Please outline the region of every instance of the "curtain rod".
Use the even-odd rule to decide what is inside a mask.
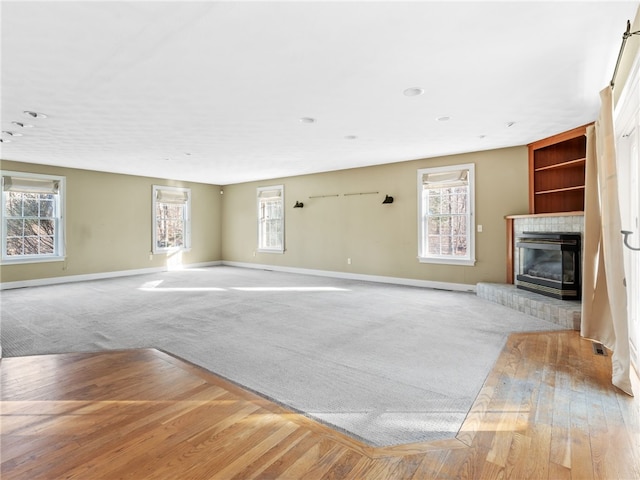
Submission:
[[[626,31],[623,33],[622,42],[619,53],[616,63],[614,71],[610,84],[611,88],[614,88],[615,80],[621,59],[623,54],[627,39],[631,36],[640,34],[640,30],[632,32],[630,32],[631,25],[628,19]]]

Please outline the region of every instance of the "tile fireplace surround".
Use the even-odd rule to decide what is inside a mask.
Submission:
[[[584,234],[584,216],[583,212],[566,212],[568,213],[521,215],[506,216],[508,230],[511,219],[512,223],[512,235],[510,236],[511,248],[513,252],[513,261],[511,265],[511,279],[515,278],[519,261],[518,249],[515,246],[516,238],[524,232],[568,232]]]
[[[507,284],[478,283],[476,290],[478,296],[487,300],[504,305],[524,313],[532,315],[574,330],[580,330],[581,302],[574,300],[560,300],[516,288],[514,284],[519,260],[518,250],[515,246],[516,238],[524,232],[565,232],[584,233],[584,212],[568,212],[564,213],[519,215],[511,215],[506,217],[507,225],[508,250],[507,257]]]

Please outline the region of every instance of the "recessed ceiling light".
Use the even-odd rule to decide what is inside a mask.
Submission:
[[[358,138],[357,136],[353,135],[347,135],[349,136],[345,136],[344,138],[350,140],[354,140]]]
[[[404,90],[403,93],[404,95],[409,97],[418,96],[422,95],[424,93],[424,89],[417,87],[412,87]]]
[[[34,125],[23,123],[24,122],[11,121],[12,124],[22,128],[32,128],[33,126]]]
[[[444,121],[448,121],[452,118],[448,116],[442,116],[437,118],[437,121],[443,122]]]
[[[315,123],[316,121],[316,119],[311,117],[302,117],[298,120],[302,123],[309,124]]]
[[[9,131],[2,131],[2,133],[10,136],[15,137],[23,136],[23,134],[15,132]]]
[[[47,118],[47,115],[45,114],[32,111],[24,111],[25,114],[33,118]]]

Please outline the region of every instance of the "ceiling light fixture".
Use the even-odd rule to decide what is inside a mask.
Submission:
[[[311,124],[316,122],[316,119],[311,117],[302,117],[298,120],[302,123],[307,124]]]
[[[10,136],[15,137],[23,136],[23,134],[15,132],[9,131],[2,131],[2,133]]]
[[[0,143],[10,143],[11,141],[7,139],[4,139],[0,138]]]
[[[350,135],[343,137],[348,140],[354,140],[358,138],[357,136],[353,135]]]
[[[424,93],[424,89],[417,87],[412,87],[404,90],[403,93],[406,96],[410,97],[419,96],[423,94]]]
[[[12,124],[22,128],[32,128],[33,126],[33,125],[20,122],[16,121],[11,121]]]
[[[516,123],[512,121],[511,122],[507,122],[506,125],[508,127],[510,127],[514,125]]]
[[[437,121],[443,122],[444,121],[448,121],[452,118],[448,116],[442,116],[437,118]]]

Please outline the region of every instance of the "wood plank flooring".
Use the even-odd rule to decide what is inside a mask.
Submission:
[[[576,331],[511,335],[456,439],[432,443],[373,448],[275,404],[188,363],[156,350],[144,350],[7,358],[1,360],[1,475],[2,479],[261,479],[605,479],[640,479],[640,412],[638,399],[623,394],[610,385],[611,357],[594,356],[590,342],[580,338]],[[640,386],[634,377],[634,390],[640,395]]]

